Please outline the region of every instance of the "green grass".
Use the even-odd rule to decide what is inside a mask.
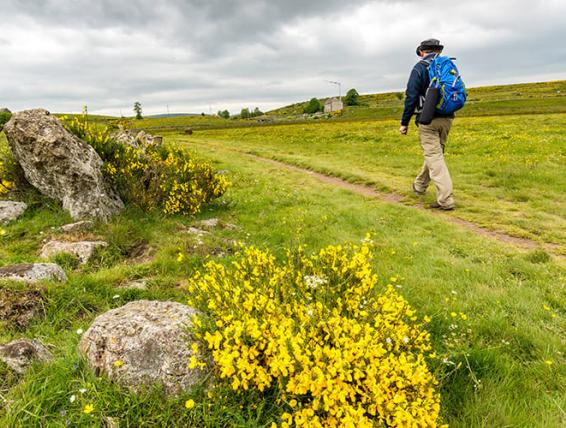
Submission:
[[[448,140],[446,157],[454,183],[457,208],[453,215],[479,224],[485,227],[514,235],[559,245],[558,251],[564,253],[566,242],[566,180],[563,171],[566,166],[566,147],[563,140],[563,130],[566,126],[566,114],[531,116],[514,116],[479,118],[457,118]],[[396,193],[403,196],[407,204],[414,204],[419,200],[411,194],[411,183],[423,161],[416,128],[411,128],[409,137],[398,136],[398,123],[391,121],[358,121],[344,123],[327,122],[247,129],[216,130],[200,133],[186,140],[194,147],[207,148],[221,146],[287,162],[348,180],[375,186],[380,190]],[[435,198],[432,187],[425,200],[431,202]]]
[[[242,228],[220,234],[272,249],[280,257],[286,248],[305,243],[313,250],[334,243],[360,240],[368,231],[373,233],[377,248],[375,267],[383,285],[396,276],[400,292],[423,314],[432,315],[431,333],[436,351],[462,367],[454,371],[440,362],[435,369],[442,377],[443,415],[452,426],[487,426],[558,427],[565,422],[563,411],[565,407],[566,371],[564,363],[565,289],[566,270],[538,253],[522,253],[466,232],[432,216],[408,208],[372,200],[322,184],[299,172],[293,172],[229,151],[220,145],[196,149],[229,173],[235,185],[222,202],[206,210],[201,217],[217,216]],[[86,328],[97,314],[130,301],[143,298],[185,301],[185,293],[177,285],[202,265],[202,258],[189,256],[184,264],[175,261],[177,252],[188,252],[192,237],[178,233],[179,228],[191,223],[191,219],[163,217],[130,209],[107,225],[98,225],[94,233],[112,244],[92,262],[76,272],[69,271],[69,281],[64,284],[43,284],[47,298],[45,319],[36,319],[24,333],[7,328],[0,333],[0,343],[20,336],[37,337],[52,345],[56,360],[51,364],[35,366],[20,379],[15,379],[1,366],[0,395],[11,403],[0,411],[0,426],[63,426],[67,418],[73,426],[98,426],[105,416],[116,416],[127,426],[267,426],[276,412],[269,397],[237,396],[225,392],[210,400],[201,390],[166,401],[157,389],[136,396],[92,375],[76,354],[77,328]],[[46,234],[69,218],[55,206],[37,207],[6,229],[0,247],[9,258],[2,257],[2,265],[14,261],[33,260]],[[143,242],[157,249],[155,260],[137,266],[127,263],[128,249]],[[125,291],[114,288],[127,279],[150,277],[150,289]],[[451,311],[468,313],[469,319],[450,331]],[[182,407],[190,395],[200,404],[191,413]],[[92,417],[80,413],[86,403],[96,407]],[[68,398],[74,393],[80,399],[71,405]],[[257,418],[253,405],[264,409]],[[88,390],[83,394],[76,392],[83,387]],[[551,367],[543,361],[553,360]]]

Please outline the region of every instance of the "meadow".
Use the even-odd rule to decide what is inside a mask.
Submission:
[[[270,393],[236,393],[227,385],[210,395],[202,388],[167,399],[158,388],[135,394],[94,376],[77,354],[78,329],[86,329],[98,314],[137,299],[188,301],[187,279],[201,270],[210,258],[227,265],[234,259],[226,243],[235,240],[269,250],[280,260],[288,249],[304,245],[309,253],[330,245],[360,242],[369,233],[374,244],[373,269],[378,273],[378,287],[393,286],[415,309],[419,317],[430,317],[428,328],[437,358],[429,363],[440,384],[442,421],[454,427],[560,427],[566,425],[566,266],[564,259],[566,240],[566,147],[562,133],[566,125],[566,113],[496,116],[492,109],[489,117],[458,117],[447,146],[447,161],[454,179],[457,210],[446,215],[462,218],[487,228],[534,241],[539,247],[526,249],[472,232],[426,210],[414,208],[421,202],[410,191],[411,180],[422,162],[415,129],[405,139],[397,134],[398,122],[390,119],[338,121],[226,129],[199,129],[191,136],[176,132],[164,133],[166,144],[186,149],[224,171],[234,185],[227,194],[194,217],[144,212],[132,206],[108,224],[98,224],[90,234],[109,242],[109,247],[99,251],[93,260],[78,269],[66,258],[59,259],[70,279],[64,284],[45,283],[38,287],[43,297],[41,313],[25,330],[1,323],[0,344],[19,337],[38,338],[51,345],[56,360],[48,364],[36,364],[22,376],[16,376],[0,363],[0,426],[102,426],[110,416],[119,420],[120,426],[221,426],[266,427],[277,421],[282,407]],[[56,228],[71,221],[58,205],[30,190],[21,196],[30,206],[23,218],[0,229],[0,265],[35,261],[43,240],[59,235]],[[270,158],[401,196],[400,204],[366,196],[329,184],[301,170],[290,170]],[[215,217],[238,228],[215,230],[200,247],[185,229],[201,220]],[[147,279],[148,290],[127,290],[119,287],[129,280]],[[151,248],[151,257],[132,263],[140,248]],[[22,289],[23,285],[2,283],[0,291]],[[189,398],[197,404],[189,411],[184,405]],[[95,409],[89,415],[82,412],[87,403]],[[432,188],[424,201],[433,201]],[[0,134],[0,145],[7,144]]]

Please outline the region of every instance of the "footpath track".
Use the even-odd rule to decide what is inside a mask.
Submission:
[[[393,193],[379,191],[372,187],[367,185],[352,183],[338,177],[324,174],[316,171],[289,163],[258,155],[257,154],[231,148],[218,144],[213,144],[208,140],[205,145],[214,147],[222,150],[232,152],[254,159],[258,161],[268,163],[289,170],[306,174],[322,182],[366,197],[378,199],[385,202],[397,204],[409,208],[415,209],[439,217],[448,222],[473,232],[478,235],[496,240],[503,243],[519,248],[528,250],[541,249],[553,254],[557,259],[566,260],[566,256],[560,253],[562,247],[557,244],[537,241],[526,238],[513,236],[500,231],[488,229],[476,223],[454,216],[454,212],[449,212],[438,210],[428,209],[422,203],[416,204],[407,204],[404,200],[404,196]]]

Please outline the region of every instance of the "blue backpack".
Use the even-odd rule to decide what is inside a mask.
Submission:
[[[437,112],[444,114],[451,114],[461,109],[464,105],[467,99],[467,95],[464,84],[457,68],[453,61],[453,58],[438,55],[433,58],[428,67],[430,82],[430,87],[438,88],[440,91],[440,100],[436,107]]]

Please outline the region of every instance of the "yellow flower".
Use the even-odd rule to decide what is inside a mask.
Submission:
[[[124,364],[124,362],[120,360],[116,360],[114,363],[114,367],[119,368],[123,366]]]
[[[185,257],[183,253],[179,252],[177,255],[176,259],[179,263],[183,262]]]
[[[546,360],[544,361],[548,366],[552,366],[554,364],[553,360]]]
[[[459,315],[455,312],[451,312],[450,314],[452,318],[458,317],[456,316]]]
[[[195,407],[195,403],[194,400],[190,399],[185,402],[185,406],[187,409],[191,409]]]
[[[86,404],[83,409],[83,413],[89,415],[87,414],[91,414],[94,410],[94,406],[90,404]]]
[[[190,281],[194,288],[189,301],[207,315],[194,319],[195,333],[207,347],[214,362],[214,373],[235,391],[255,390],[261,392],[274,386],[283,392],[279,403],[287,402],[291,411],[282,415],[280,426],[338,427],[343,426],[371,427],[378,417],[391,426],[437,426],[440,409],[440,397],[436,390],[437,381],[427,366],[428,358],[435,358],[428,333],[417,322],[417,314],[394,287],[379,285],[377,275],[373,272],[369,242],[364,242],[362,246],[330,246],[309,257],[301,246],[296,254],[289,252],[285,262],[278,262],[268,251],[243,247],[232,264],[227,267],[214,261],[206,263],[204,272],[195,274]],[[306,278],[325,278],[315,288]],[[430,322],[432,317],[424,316],[425,322]]]

